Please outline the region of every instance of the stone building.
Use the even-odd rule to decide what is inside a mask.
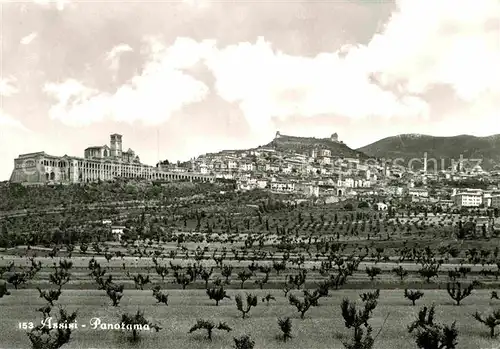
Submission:
[[[139,178],[153,180],[184,180],[213,181],[213,176],[195,173],[182,173],[165,171],[161,168],[143,164],[133,150],[129,148],[126,152],[122,152],[122,135],[112,134],[110,138],[110,145],[95,146],[84,149],[84,158],[65,155],[61,157],[47,154],[44,151],[19,155],[14,161],[14,169],[9,180],[14,183],[33,184],[56,183],[75,183],[112,180],[118,177],[127,178]]]

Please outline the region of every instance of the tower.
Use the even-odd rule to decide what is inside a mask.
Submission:
[[[111,155],[112,157],[121,158],[122,156],[122,135],[116,134],[112,134],[110,137],[110,143]]]
[[[276,139],[281,137],[280,131],[277,131],[275,136],[275,140]]]
[[[424,157],[423,162],[424,160],[423,169],[425,175],[427,172],[427,152],[424,152]]]

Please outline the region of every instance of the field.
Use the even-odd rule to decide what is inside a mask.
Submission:
[[[242,319],[232,300],[223,300],[218,307],[205,294],[203,290],[169,290],[170,297],[168,306],[156,304],[150,291],[127,290],[119,309],[108,306],[109,301],[102,291],[88,290],[69,290],[64,293],[59,302],[69,310],[78,310],[80,324],[87,323],[87,327],[75,330],[71,342],[63,348],[102,349],[135,348],[231,348],[232,337],[241,334],[249,334],[256,342],[256,349],[292,348],[305,349],[342,349],[341,337],[349,332],[344,326],[340,311],[340,302],[343,297],[355,298],[357,293],[351,290],[339,290],[320,300],[320,305],[311,309],[302,320],[280,290],[272,290],[277,302],[271,301],[269,306],[259,301],[258,306],[250,311],[248,318]],[[495,302],[489,300],[489,294],[485,291],[477,291],[460,306],[454,306],[444,290],[427,290],[421,303],[437,305],[436,317],[439,322],[448,323],[455,321],[460,332],[458,349],[495,348],[500,345],[500,340],[488,338],[488,330],[470,317],[475,310],[485,311],[494,306]],[[387,315],[387,320],[375,344],[376,349],[415,349],[414,341],[406,330],[406,325],[415,319],[419,306],[413,307],[403,296],[401,290],[384,290],[381,294],[379,304],[371,321],[375,334],[379,331]],[[22,330],[17,329],[18,322],[31,321],[40,321],[41,315],[34,310],[45,304],[35,290],[20,290],[11,296],[0,300],[0,304],[4,317],[0,331],[2,348],[16,349],[29,347],[29,340]],[[134,313],[139,306],[149,317],[160,323],[163,328],[160,332],[142,333],[141,343],[131,343],[125,338],[128,334],[118,330],[93,330],[88,327],[89,320],[93,317],[100,317],[103,322],[117,323],[119,319],[118,312],[126,310]],[[225,322],[234,329],[232,333],[216,332],[211,343],[200,333],[186,334],[197,318],[212,319]],[[276,338],[279,331],[276,318],[290,316],[293,324],[293,339],[285,344]],[[269,291],[254,290],[260,298]],[[234,298],[234,294],[243,291],[232,290],[228,293]]]
[[[457,307],[445,290],[449,278],[447,272],[456,268],[456,263],[442,264],[437,277],[427,283],[418,274],[419,264],[414,261],[384,261],[375,263],[372,257],[366,259],[339,290],[330,289],[329,296],[320,298],[319,306],[311,308],[302,320],[297,311],[288,301],[282,289],[289,275],[296,275],[301,270],[307,270],[307,280],[300,290],[295,289],[289,292],[302,298],[303,289],[313,290],[321,282],[328,279],[318,271],[326,257],[320,255],[319,260],[306,260],[300,267],[291,263],[279,275],[273,269],[262,291],[253,282],[265,276],[259,269],[242,287],[236,273],[247,269],[252,263],[250,256],[237,261],[230,249],[223,263],[234,267],[229,284],[224,286],[232,300],[223,299],[218,307],[206,296],[204,280],[197,279],[182,289],[170,272],[163,281],[156,273],[152,257],[114,256],[108,261],[103,255],[91,253],[84,255],[77,253],[69,258],[62,250],[53,258],[46,256],[50,249],[32,248],[27,255],[37,255],[35,260],[42,263],[42,267],[33,278],[16,290],[10,287],[11,295],[0,298],[0,308],[3,314],[10,314],[3,321],[0,339],[0,347],[12,349],[29,347],[29,340],[24,330],[18,328],[19,322],[38,322],[43,318],[37,309],[46,304],[34,288],[53,289],[48,277],[54,270],[51,266],[65,260],[72,260],[71,280],[64,285],[62,295],[56,303],[70,311],[78,311],[78,324],[87,326],[73,331],[71,339],[63,348],[101,349],[122,348],[164,348],[167,342],[169,348],[231,348],[233,337],[246,334],[256,341],[255,348],[314,348],[343,349],[342,342],[351,331],[344,327],[340,306],[342,299],[347,297],[360,303],[359,293],[381,288],[379,303],[370,322],[375,334],[380,330],[374,347],[378,349],[392,348],[409,349],[415,348],[414,340],[405,328],[416,318],[420,306],[436,304],[437,322],[450,324],[455,320],[460,334],[457,349],[484,348],[495,348],[500,345],[500,340],[488,338],[488,329],[470,317],[476,311],[487,311],[498,306],[500,301],[489,298],[491,290],[500,286],[495,277],[481,275],[480,270],[497,268],[493,265],[460,264],[471,269],[462,282],[481,280],[483,289],[476,290]],[[140,343],[128,341],[129,333],[118,330],[92,330],[89,324],[90,318],[99,317],[103,323],[118,323],[123,312],[133,313],[139,309],[143,310],[147,318],[163,328],[158,332],[140,332]],[[116,282],[124,285],[123,299],[118,307],[113,307],[104,290],[97,290],[97,284],[89,275],[88,265],[92,259],[99,263]],[[181,253],[187,250],[172,243],[160,247],[165,255],[158,257],[157,263],[165,266],[178,265],[184,268],[195,263],[193,256],[196,250],[188,248],[187,257]],[[198,318],[224,321],[234,330],[230,333],[215,331],[213,341],[206,340],[203,333],[188,334],[189,329]],[[250,311],[248,318],[242,320],[234,302],[234,295],[249,292],[258,296],[258,305]],[[32,263],[26,256],[19,256],[24,249],[19,248],[5,252],[0,260],[0,267],[14,262],[17,271],[27,267]],[[213,251],[209,249],[198,262],[204,268],[214,268],[208,284],[210,288],[217,276],[223,278],[212,256]],[[277,318],[292,317],[292,339],[286,343],[278,338],[279,330]],[[425,296],[414,307],[403,295],[403,288],[421,289]],[[144,286],[144,290],[137,290],[127,273],[149,275],[152,282]],[[168,305],[158,304],[152,295],[151,287],[157,284],[169,295]],[[272,259],[264,258],[254,262],[261,266],[272,266],[273,260],[283,260],[283,252],[276,252]],[[399,265],[409,272],[403,282],[390,270]],[[365,267],[380,267],[381,273],[372,280],[366,275]],[[269,292],[277,299],[268,305],[260,300]],[[125,251],[120,244],[110,243],[107,251]],[[168,251],[177,251],[177,257],[173,259],[166,257]],[[293,252],[289,258],[293,260],[297,256]],[[159,246],[148,246],[152,251]]]
[[[237,193],[204,185],[202,194],[196,194],[198,187],[188,184],[184,187],[138,189],[128,185],[122,195],[118,186],[104,187],[43,189],[51,198],[48,206],[25,209],[37,193],[15,192],[0,219],[0,292],[0,314],[6,314],[0,327],[0,348],[29,348],[30,340],[18,323],[31,322],[38,324],[43,317],[39,309],[48,304],[39,292],[62,290],[62,294],[54,299],[51,316],[57,317],[58,305],[71,312],[76,310],[79,328],[72,330],[70,342],[63,345],[62,349],[161,348],[233,348],[233,337],[248,335],[255,341],[255,349],[293,348],[316,349],[344,349],[343,342],[352,336],[353,330],[345,327],[340,305],[345,297],[363,306],[360,294],[380,289],[378,302],[369,322],[376,340],[374,348],[416,349],[415,339],[406,328],[415,320],[422,306],[436,305],[436,322],[449,325],[456,320],[458,331],[458,349],[500,349],[499,337],[490,338],[489,329],[471,317],[474,312],[487,312],[500,308],[500,301],[491,295],[500,289],[500,236],[480,223],[472,227],[468,222],[485,220],[481,213],[474,211],[463,213],[444,212],[431,208],[401,206],[389,213],[356,207],[359,203],[320,204],[291,202],[259,192]],[[120,323],[123,313],[133,314],[142,310],[146,319],[161,326],[161,331],[140,332],[140,342],[132,342],[128,331],[90,329],[89,320],[97,317],[104,323]],[[214,330],[213,341],[207,340],[205,332],[187,333],[198,319],[226,322],[233,330],[229,333]],[[303,320],[288,296],[293,295],[306,300],[305,292],[320,292],[324,286],[328,289],[306,313]],[[235,303],[235,295],[256,294],[258,303],[243,320]],[[475,286],[458,307],[447,292],[447,286],[458,284],[462,287]],[[277,319],[292,318],[292,340],[282,341]],[[218,307],[205,289],[217,289],[222,287],[232,299],[222,299]],[[120,242],[116,241],[104,219],[126,227]],[[404,296],[404,289],[421,290],[425,295],[413,305]],[[168,305],[156,301],[153,290],[155,286],[168,296]],[[59,285],[54,277],[67,271],[69,278]],[[276,297],[268,305],[260,300],[268,293]],[[112,305],[112,296],[123,296],[116,307]],[[144,199],[126,201],[140,194]],[[76,195],[82,198],[75,207]],[[405,273],[398,276],[396,268]]]

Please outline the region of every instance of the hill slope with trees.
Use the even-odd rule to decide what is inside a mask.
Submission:
[[[386,138],[360,148],[357,150],[377,158],[393,159],[398,158],[410,159],[415,158],[423,158],[424,152],[427,152],[428,159],[434,158],[439,160],[444,158],[448,167],[452,159],[457,163],[461,155],[466,159],[481,159],[481,167],[486,170],[500,168],[500,135],[496,135],[485,137],[479,137],[468,135],[461,135],[449,137],[439,137],[427,135],[415,134],[403,134]]]

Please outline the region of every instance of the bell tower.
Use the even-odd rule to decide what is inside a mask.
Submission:
[[[110,137],[110,145],[111,155],[112,157],[121,158],[122,156],[122,135],[118,134],[112,134]]]

